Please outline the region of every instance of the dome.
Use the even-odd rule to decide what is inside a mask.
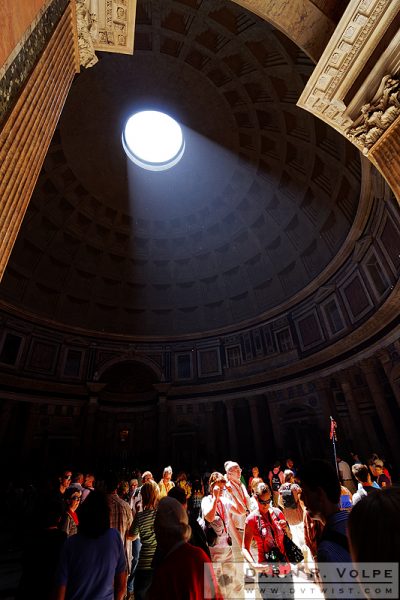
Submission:
[[[360,153],[334,130],[295,105],[314,67],[310,59],[286,37],[263,20],[230,1],[216,0],[197,3],[163,0],[161,9],[155,0],[138,1],[134,56],[101,54],[98,65],[79,74],[73,84],[0,288],[0,297],[12,305],[49,320],[85,330],[157,338],[203,335],[261,319],[314,285],[341,248],[351,228],[360,198]],[[167,171],[145,171],[128,160],[121,145],[121,132],[130,114],[143,110],[165,111],[182,125],[186,149],[179,163]]]

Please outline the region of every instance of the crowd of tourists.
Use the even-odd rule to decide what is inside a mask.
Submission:
[[[392,477],[383,460],[374,454],[365,464],[353,455],[348,463],[338,455],[336,465],[316,458],[297,468],[292,459],[277,461],[265,471],[255,466],[246,474],[234,460],[225,461],[223,469],[191,478],[182,471],[174,478],[171,466],[165,466],[158,482],[151,471],[134,470],[130,479],[125,480],[109,475],[97,482],[94,474],[62,469],[51,492],[45,490],[36,497],[37,507],[33,516],[36,526],[24,553],[23,572],[16,600],[28,597],[37,590],[43,600],[155,600],[161,599],[202,600],[206,598],[243,598],[252,585],[260,597],[268,597],[263,591],[274,576],[286,584],[284,598],[294,597],[289,591],[293,572],[309,575],[316,565],[328,562],[355,563],[369,561],[394,562],[400,555],[400,488],[392,484]],[[389,530],[391,534],[389,542],[386,535]]]

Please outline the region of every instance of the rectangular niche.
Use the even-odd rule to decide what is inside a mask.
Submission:
[[[337,300],[336,296],[331,296],[321,304],[322,310],[329,334],[332,337],[340,333],[346,328],[345,321],[343,314]]]
[[[366,287],[359,274],[356,272],[347,282],[343,284],[340,291],[346,306],[348,310],[351,321],[354,322],[358,320],[364,316],[373,308],[373,304],[366,288]]]
[[[63,368],[63,376],[71,378],[80,378],[82,365],[83,351],[81,350],[69,348],[65,354],[65,358]]]
[[[372,288],[374,294],[379,301],[382,298],[390,288],[390,282],[382,263],[375,251],[371,248],[363,261],[364,271]]]
[[[324,336],[321,327],[316,309],[315,308],[311,311],[298,318],[295,323],[298,334],[301,347],[305,350],[313,347],[323,342],[324,340]]]
[[[177,380],[188,380],[193,379],[193,352],[188,352],[186,353],[179,353],[175,354],[175,376]]]
[[[289,326],[280,330],[274,332],[276,340],[277,345],[281,353],[291,352],[294,348],[293,342]]]
[[[59,348],[59,345],[54,343],[48,342],[43,340],[33,339],[30,348],[27,364],[27,368],[31,370],[50,373],[54,373],[55,367],[57,360]]]
[[[240,345],[234,345],[230,346],[227,346],[226,349],[227,364],[228,368],[232,368],[241,366],[242,362],[242,353]]]
[[[2,342],[0,356],[0,363],[10,366],[17,366],[21,355],[23,344],[23,337],[14,333],[9,332],[5,332]]]
[[[394,224],[391,218],[388,217],[380,235],[379,242],[390,262],[393,266],[396,272],[397,272],[400,267],[400,233],[398,229]]]
[[[275,343],[270,325],[265,325],[262,329],[263,334],[266,347],[267,354],[271,354],[276,352],[276,345]]]
[[[222,374],[219,348],[211,348],[209,349],[198,350],[198,361],[199,377],[208,377],[220,375]]]

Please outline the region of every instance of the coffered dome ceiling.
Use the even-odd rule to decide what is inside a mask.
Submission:
[[[134,56],[103,54],[95,67],[81,73],[74,82],[0,288],[1,297],[9,303],[53,321],[99,331],[158,337],[202,333],[260,317],[308,285],[332,260],[348,234],[356,212],[360,193],[360,162],[357,150],[332,130],[295,105],[313,68],[311,61],[282,34],[257,17],[226,0],[138,0]],[[133,111],[146,108],[165,110],[183,125],[187,148],[181,162],[168,172],[146,172],[128,163],[120,142],[123,125]]]

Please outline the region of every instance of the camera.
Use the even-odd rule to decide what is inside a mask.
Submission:
[[[282,554],[279,549],[280,548],[274,547],[269,550],[271,551],[265,552],[265,558],[266,562],[280,562],[285,560]]]
[[[232,539],[230,535],[228,534],[227,538],[227,542],[228,546],[232,546]]]

